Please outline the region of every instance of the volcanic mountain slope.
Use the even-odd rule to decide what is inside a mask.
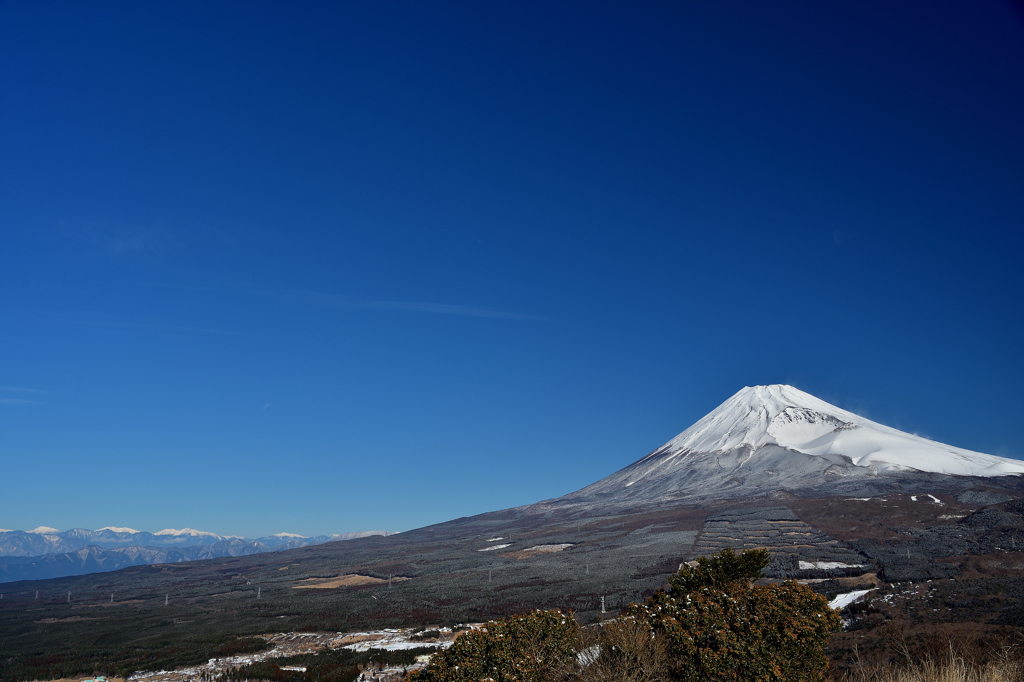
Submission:
[[[875,494],[893,488],[912,490],[942,482],[948,485],[968,487],[965,477],[992,477],[1024,474],[1024,462],[965,450],[908,434],[839,408],[789,385],[745,387],[683,433],[637,462],[589,486],[546,504],[564,505],[601,503],[631,505],[669,501],[699,502],[706,500],[772,494]]]

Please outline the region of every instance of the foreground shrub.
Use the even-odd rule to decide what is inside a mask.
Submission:
[[[555,682],[643,682],[725,680],[749,682],[819,682],[828,664],[823,649],[830,635],[840,629],[840,619],[823,598],[795,582],[763,586],[752,585],[770,559],[766,550],[737,553],[727,550],[684,567],[670,577],[670,592],[660,590],[645,603],[631,605],[619,619],[583,636],[573,618],[558,611],[542,611],[488,623],[484,630],[466,633],[446,651],[437,654],[424,670],[410,676],[418,682]]]
[[[556,610],[544,611],[488,622],[484,629],[465,633],[448,649],[435,655],[426,668],[411,675],[410,679],[419,682],[475,682],[488,679],[497,682],[538,682],[561,678],[576,665],[575,645],[579,629],[575,619]]]
[[[669,661],[669,672],[674,679],[687,681],[708,680],[821,681],[828,664],[824,649],[830,635],[841,628],[840,617],[829,608],[825,599],[793,581],[775,585],[754,586],[749,583],[763,567],[766,552],[745,559],[729,550],[696,569],[685,567],[670,579],[670,584],[693,590],[684,592],[674,587],[670,593],[660,590],[644,604],[632,605],[626,614],[647,624],[655,636],[665,638]]]
[[[724,591],[734,588],[748,585],[760,577],[763,571],[771,562],[770,552],[762,549],[745,551],[737,555],[732,548],[726,548],[710,556],[698,557],[695,567],[684,563],[678,571],[669,576],[668,581],[674,594],[683,595],[709,587]]]

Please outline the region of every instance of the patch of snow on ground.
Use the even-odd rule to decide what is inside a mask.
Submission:
[[[357,651],[365,651],[372,648],[392,650],[426,647],[440,650],[451,646],[454,640],[452,630],[448,628],[439,628],[440,637],[438,641],[417,642],[412,639],[421,631],[414,628],[406,628],[347,633],[279,633],[265,637],[274,645],[272,649],[256,653],[209,659],[208,663],[180,668],[174,670],[144,671],[133,673],[127,682],[203,682],[213,679],[224,679],[224,674],[231,669],[264,661],[301,654],[315,653],[340,646]],[[415,664],[367,670],[359,676],[358,680],[383,679],[399,679],[410,671],[420,669],[427,664],[430,656],[419,656]],[[306,668],[295,666],[282,669],[299,672]],[[482,624],[465,624],[468,629],[478,629]]]
[[[835,610],[841,610],[862,598],[876,588],[854,591],[849,593],[839,594],[833,600],[829,602],[829,607]]]
[[[848,564],[840,562],[835,562],[821,561],[815,562],[799,561],[798,563],[800,569],[826,569],[849,568],[859,568],[863,567],[863,564]]]
[[[413,641],[412,636],[418,631],[412,627],[404,629],[390,629],[346,634],[346,637],[360,638],[367,637],[364,640],[342,646],[353,651],[366,651],[372,649],[401,650],[425,647],[440,649],[445,649],[452,645],[454,639],[443,639],[439,641]],[[440,632],[447,635],[451,635],[451,630],[443,627]],[[479,624],[469,624],[468,629],[479,629]]]
[[[417,642],[400,639],[395,639],[391,640],[380,640],[356,643],[342,647],[356,651],[365,651],[371,649],[383,649],[391,651],[411,649],[425,647],[446,647],[450,645],[450,642]]]
[[[510,546],[510,544],[499,544],[501,545],[496,545],[476,550],[481,552],[486,551],[490,551],[505,548]]]
[[[593,645],[577,653],[577,660],[580,665],[585,667],[597,662],[600,656],[601,649],[599,645]]]
[[[911,500],[915,502],[917,501],[917,497],[916,495],[912,495],[911,498]]]
[[[497,538],[493,538],[485,540],[487,542],[495,542],[503,540],[503,537],[495,537]]]
[[[932,499],[935,503],[942,504],[941,500],[940,500],[936,497],[934,495],[928,494],[928,496],[932,498]]]

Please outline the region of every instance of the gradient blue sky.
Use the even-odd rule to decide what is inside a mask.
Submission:
[[[558,496],[597,480],[661,445],[745,385],[786,382],[883,423],[969,449],[1024,459],[1024,11],[1009,2],[719,3],[534,3],[32,2],[0,3],[0,527],[190,527],[242,535],[397,530]]]

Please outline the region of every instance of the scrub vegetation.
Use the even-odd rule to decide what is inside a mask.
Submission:
[[[828,664],[824,649],[830,635],[840,629],[840,619],[821,596],[794,582],[759,586],[752,584],[771,561],[767,550],[753,550],[737,554],[729,548],[711,557],[701,558],[694,567],[685,565],[669,578],[670,590],[659,590],[644,603],[631,605],[616,622],[597,629],[596,634],[582,637],[575,619],[553,609],[488,623],[486,629],[463,636],[448,650],[435,656],[428,667],[412,677],[417,682],[466,682],[489,679],[499,682],[543,682],[549,680],[666,680],[693,681],[713,679],[722,680],[808,681],[822,680]]]

